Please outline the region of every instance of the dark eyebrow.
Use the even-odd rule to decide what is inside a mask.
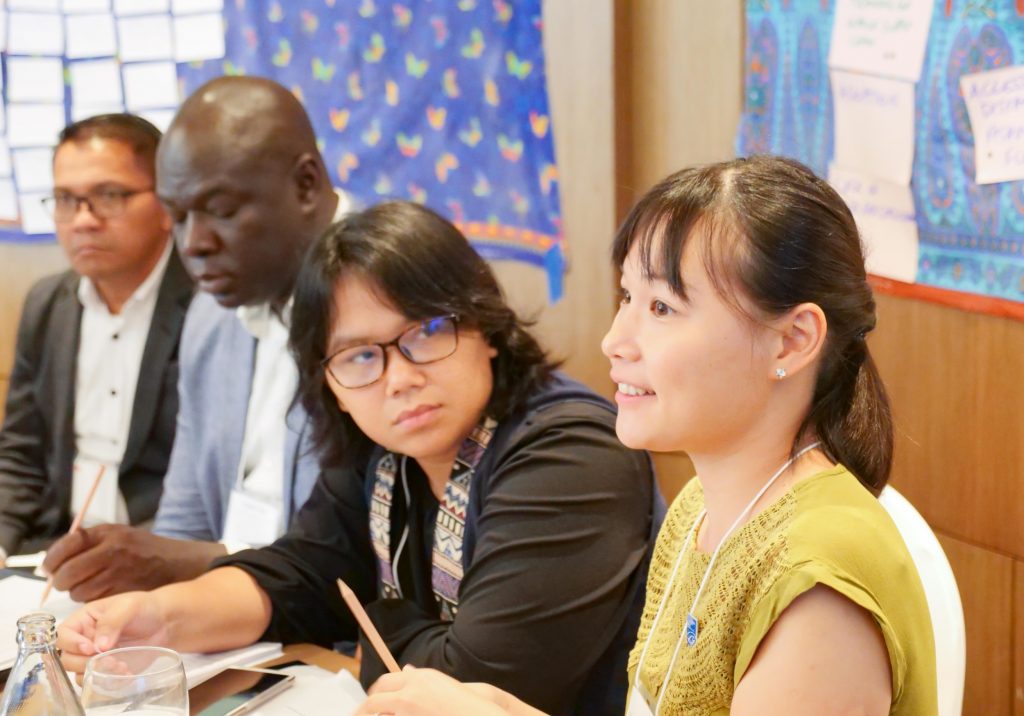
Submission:
[[[347,337],[342,335],[340,339],[335,336],[328,336],[327,355],[333,355],[343,350],[360,346],[375,345],[387,342],[386,340],[374,340],[368,337],[363,336]],[[407,331],[418,326],[422,325],[423,321],[411,321],[389,340],[394,340]]]
[[[343,335],[339,338],[335,336],[329,336],[328,341],[326,355],[333,355],[343,350],[359,346],[370,345],[376,343],[369,338],[360,336],[352,337],[347,337]]]
[[[117,181],[103,181],[89,187],[85,193],[90,194],[99,191],[111,190],[134,191],[126,185]],[[74,193],[68,188],[62,185],[56,185],[52,188],[54,192]]]

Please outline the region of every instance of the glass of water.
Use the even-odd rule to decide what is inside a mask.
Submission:
[[[110,714],[130,713],[140,716],[188,716],[188,694],[184,668],[179,654],[173,650],[156,647],[126,647],[116,649],[94,656],[87,663],[83,681],[82,703],[88,716]]]

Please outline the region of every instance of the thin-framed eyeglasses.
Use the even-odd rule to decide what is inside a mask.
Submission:
[[[458,318],[454,315],[446,315],[425,320],[405,330],[393,340],[382,343],[373,343],[343,348],[322,360],[321,364],[334,381],[344,388],[351,389],[366,387],[378,381],[387,370],[388,348],[395,347],[402,356],[411,363],[421,365],[439,361],[450,356],[456,351],[458,343]]]
[[[131,197],[153,191],[153,187],[138,189],[104,188],[81,196],[63,191],[58,191],[41,199],[43,206],[53,217],[56,222],[62,223],[72,221],[77,214],[80,206],[84,204],[95,217],[102,219],[114,218],[123,214]]]

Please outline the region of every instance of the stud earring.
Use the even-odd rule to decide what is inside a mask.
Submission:
[[[775,375],[778,380],[782,380],[786,377],[787,373],[785,369],[780,367],[775,369]]]

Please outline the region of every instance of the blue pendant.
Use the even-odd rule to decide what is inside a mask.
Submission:
[[[685,632],[686,642],[688,647],[693,647],[696,643],[698,635],[698,622],[695,616],[692,613],[688,613],[685,625]]]

